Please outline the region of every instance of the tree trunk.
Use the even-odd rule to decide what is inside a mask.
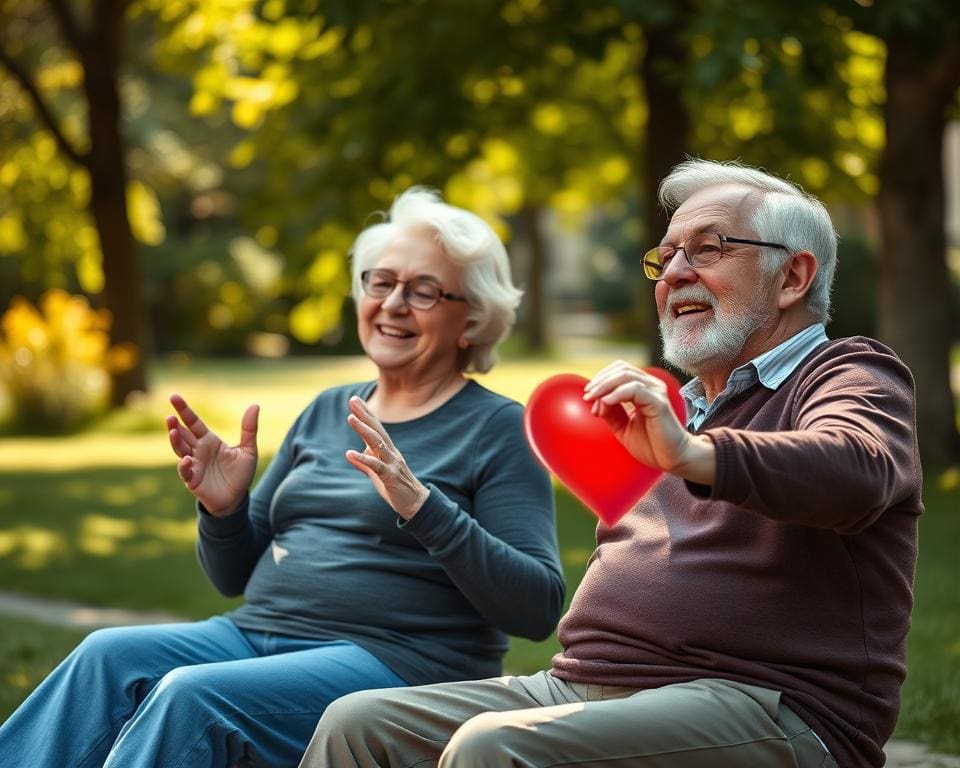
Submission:
[[[541,208],[537,206],[525,206],[521,213],[524,231],[528,246],[528,258],[525,293],[527,311],[524,332],[527,348],[532,351],[543,351],[547,344],[547,340],[544,293],[545,263],[545,248],[541,226]]]
[[[947,109],[960,85],[960,42],[944,47],[935,58],[929,58],[916,38],[904,32],[887,39],[888,49],[885,77],[887,96],[885,107],[886,147],[881,163],[878,201],[882,234],[878,304],[879,338],[891,346],[911,369],[916,380],[918,436],[923,462],[931,467],[943,467],[960,460],[960,437],[957,432],[954,396],[950,388],[951,304],[944,224],[943,143]]]
[[[687,46],[681,38],[682,25],[687,9],[687,3],[680,3],[677,15],[670,25],[647,30],[646,52],[641,65],[641,75],[646,95],[648,110],[645,159],[639,192],[640,208],[643,218],[644,244],[638,258],[642,258],[642,252],[660,242],[667,225],[669,218],[659,205],[657,193],[660,182],[675,165],[683,160],[688,149],[690,118],[682,93],[683,78],[687,56]],[[643,308],[649,348],[649,364],[662,365],[662,345],[652,283],[644,281],[638,301]]]
[[[111,405],[122,405],[131,392],[146,390],[145,368],[148,350],[146,320],[144,309],[142,268],[128,218],[126,197],[127,173],[125,162],[125,144],[121,130],[121,108],[118,88],[125,10],[123,0],[102,0],[93,15],[90,41],[81,55],[85,71],[84,90],[88,101],[90,145],[88,164],[91,180],[91,196],[90,209],[97,227],[103,258],[103,270],[105,279],[104,304],[112,314],[111,342],[134,352],[132,367],[113,373]]]

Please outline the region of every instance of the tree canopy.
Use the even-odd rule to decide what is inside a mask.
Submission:
[[[956,436],[948,378],[950,281],[944,262],[942,190],[919,194],[917,184],[943,157],[933,148],[957,99],[957,20],[945,1],[896,3],[745,0],[734,13],[721,0],[674,0],[655,4],[624,0],[448,0],[436,3],[384,0],[0,0],[0,296],[4,305],[18,292],[35,299],[49,286],[85,293],[112,313],[111,342],[139,361],[126,372],[115,372],[115,402],[146,384],[142,358],[153,349],[269,353],[351,343],[347,250],[357,230],[410,184],[427,184],[488,219],[509,242],[526,245],[527,337],[534,346],[546,344],[542,279],[551,261],[544,216],[581,232],[602,214],[605,233],[624,250],[655,240],[664,223],[654,198],[656,181],[686,153],[757,164],[795,180],[833,206],[843,228],[876,237],[872,205],[913,198],[930,214],[917,256],[936,268],[942,291],[933,302],[910,295],[910,312],[946,328],[924,355],[940,361],[929,371],[920,357],[911,361],[924,392],[938,391],[936,411],[922,417],[946,421],[936,460],[950,461]],[[893,324],[893,291],[902,281],[886,248],[878,249],[880,333],[907,357],[921,325]],[[910,183],[902,172],[920,165],[896,150],[902,137],[932,149],[922,172]],[[932,83],[925,101],[894,108],[896,94],[917,93],[910,83]],[[925,119],[909,125],[902,109]]]

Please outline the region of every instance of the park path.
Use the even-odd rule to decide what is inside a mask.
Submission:
[[[134,624],[160,623],[183,620],[179,617],[161,612],[142,612],[113,608],[99,608],[66,601],[44,599],[12,592],[0,591],[0,616],[14,616],[52,625],[83,629]],[[960,768],[960,756],[931,753],[924,745],[901,740],[892,740],[886,747],[887,762],[885,768]]]

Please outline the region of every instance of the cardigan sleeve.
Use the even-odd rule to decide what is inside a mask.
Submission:
[[[489,623],[512,635],[543,639],[555,629],[563,604],[564,582],[558,556],[553,494],[549,476],[532,455],[523,434],[521,405],[511,402],[490,415],[473,452],[475,491],[471,516],[431,484],[428,500],[415,516],[401,526],[417,538],[479,613]]]
[[[704,431],[715,443],[717,460],[716,480],[709,492],[711,498],[730,502],[778,521],[832,529],[842,533],[854,533],[872,524],[886,509],[916,494],[921,482],[915,431],[915,411],[912,375],[896,356],[879,345],[862,340],[798,373],[804,378],[798,383],[788,430],[758,431],[719,427]]]

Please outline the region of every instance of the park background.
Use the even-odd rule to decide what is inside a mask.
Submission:
[[[743,160],[792,179],[827,203],[841,235],[831,337],[862,333],[882,338],[906,360],[917,377],[919,434],[926,479],[916,608],[899,735],[960,753],[960,443],[956,417],[960,273],[960,14],[949,1],[603,0],[0,0],[0,593],[199,618],[231,607],[202,577],[194,557],[195,515],[175,471],[163,424],[168,392],[182,392],[228,442],[236,439],[244,406],[261,403],[261,470],[299,410],[325,386],[371,377],[374,368],[359,355],[346,254],[356,232],[410,184],[426,184],[489,220],[508,243],[516,281],[526,291],[517,328],[485,385],[523,401],[540,380],[563,370],[589,375],[615,356],[646,364],[660,359],[649,285],[639,269],[640,253],[659,240],[666,220],[654,196],[658,179],[687,155]],[[0,624],[0,719],[6,716],[84,632],[11,617]],[[559,531],[570,594],[592,550],[594,518],[558,486]],[[510,673],[545,666],[557,644],[514,641],[505,666]]]

